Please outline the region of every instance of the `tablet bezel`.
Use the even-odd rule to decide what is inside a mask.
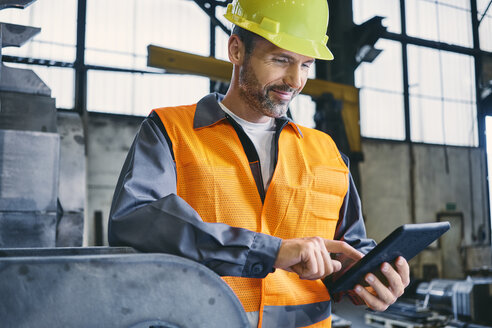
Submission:
[[[397,257],[402,256],[408,261],[449,230],[450,226],[449,222],[436,222],[432,223],[405,224],[396,229],[379,244],[361,259],[350,267],[342,274],[327,277],[323,281],[328,289],[332,294],[353,289],[355,285],[364,281],[363,278],[367,273],[378,271],[380,266],[383,262],[393,262]]]

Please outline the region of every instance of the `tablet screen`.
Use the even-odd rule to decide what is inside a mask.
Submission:
[[[451,228],[449,222],[437,222],[435,223],[409,224],[402,225],[394,231],[372,250],[361,259],[342,274],[335,274],[324,279],[324,282],[331,294],[353,289],[355,285],[362,282],[365,275],[370,272],[379,271],[379,266],[384,262],[393,262],[397,257],[402,256],[408,261],[424,249]],[[381,275],[375,274],[379,277]]]

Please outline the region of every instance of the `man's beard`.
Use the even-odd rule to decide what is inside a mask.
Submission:
[[[247,58],[244,63],[244,64],[239,74],[239,93],[242,99],[247,103],[250,108],[267,116],[277,118],[284,116],[286,113],[291,100],[299,93],[299,90],[292,88],[285,84],[270,85],[263,89],[260,84]],[[286,92],[292,92],[292,98],[288,101],[283,101],[274,99],[268,95],[273,89]]]

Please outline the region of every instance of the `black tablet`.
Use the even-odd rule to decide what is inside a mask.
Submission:
[[[374,273],[379,277],[383,276],[379,272],[380,265],[384,262],[393,262],[397,257],[402,256],[408,261],[446,232],[450,227],[449,222],[439,222],[435,223],[409,224],[402,225],[394,231],[372,250],[341,275],[330,276],[324,279],[325,285],[332,294],[353,289],[358,282],[363,285],[367,285],[364,280],[365,275],[370,272]]]

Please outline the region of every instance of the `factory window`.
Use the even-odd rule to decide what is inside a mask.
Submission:
[[[93,111],[118,113],[130,115],[147,116],[152,109],[160,107],[195,103],[208,92],[209,84],[209,78],[181,75],[155,74],[148,74],[117,72],[112,72],[93,70],[88,71],[88,109]]]
[[[1,50],[3,55],[7,55],[39,58],[58,61],[71,62],[75,61],[77,0],[50,0],[48,1],[38,1],[23,10],[15,9],[5,9],[0,11],[0,22],[16,24],[41,28],[41,32],[25,44],[19,48],[9,47]]]
[[[215,42],[215,58],[228,61],[227,47],[229,35],[228,35],[219,27],[215,27],[215,34],[216,35]],[[216,15],[217,19],[223,23],[227,28],[232,29],[232,24],[223,17],[226,11],[226,7],[216,6]]]
[[[2,56],[6,56],[43,59],[48,61],[58,61],[71,63],[75,60],[76,46],[76,30],[77,0],[51,0],[36,2],[23,10],[15,9],[5,9],[0,11],[0,22],[37,27],[41,27],[41,32],[20,47],[8,47],[2,49]],[[52,66],[30,65],[6,63],[7,66],[33,70],[51,90],[51,96],[56,99],[56,107],[71,109],[74,105],[74,69]]]
[[[219,27],[214,28],[216,32],[215,53],[215,58],[228,61],[228,52],[227,48],[229,36]]]
[[[480,22],[479,28],[480,44],[481,49],[492,53],[492,37],[491,39],[492,31],[492,9],[490,0],[477,0],[478,18]]]
[[[90,65],[100,65],[142,69],[146,69],[147,51],[147,46],[151,44],[206,56],[209,56],[209,17],[192,1],[172,0],[122,1],[116,0],[87,0],[86,48],[86,63]]]
[[[356,70],[356,86],[360,87],[360,102],[361,132],[362,136],[379,138],[464,146],[478,146],[477,109],[474,57],[460,53],[465,47],[471,50],[473,44],[470,0],[411,0],[404,1],[404,8],[400,8],[400,1],[393,1],[385,8],[380,8],[381,1],[371,1],[353,0],[354,23],[360,24],[374,16],[384,16],[383,24],[389,33],[382,35],[374,47],[384,51],[371,63],[362,63]],[[480,29],[481,47],[486,50],[492,47],[490,36],[492,20],[488,13],[481,22]],[[434,41],[448,44],[450,48],[456,47],[456,52],[444,51],[432,48],[437,46],[427,41]],[[400,9],[405,9],[406,34],[412,38],[401,35]],[[477,0],[479,20],[489,4],[489,0]],[[408,85],[403,84],[402,66],[408,68]],[[403,63],[402,42],[407,42],[407,62]],[[405,131],[405,114],[408,110],[410,131]],[[407,109],[403,96],[407,90],[409,96]]]
[[[445,0],[440,1],[430,0],[415,0],[411,1],[405,1],[406,8],[407,34],[414,37],[435,41],[439,41],[452,44],[468,47],[473,47],[471,18],[470,11],[470,0]]]
[[[292,118],[297,124],[307,127],[311,128],[315,128],[314,116],[316,109],[316,103],[312,100],[311,96],[299,94],[296,98],[295,97],[292,101],[289,107]]]
[[[476,120],[476,109],[474,67],[474,59],[470,56],[409,45],[408,50],[409,82],[411,130],[412,141],[469,146],[478,146],[478,139]]]
[[[388,31],[396,33],[401,33],[400,6],[400,2],[393,0],[378,0],[374,1],[362,0],[353,0],[353,15],[354,23],[361,24],[374,16],[380,16],[385,17],[384,21],[384,25],[388,27]]]
[[[355,72],[355,76],[356,86],[360,88],[360,100],[361,134],[366,137],[385,138],[390,139],[403,140],[405,136],[402,71],[401,52],[401,47],[400,43],[388,40],[380,39],[375,46],[384,51],[371,63],[362,63]]]
[[[181,0],[169,0],[127,1],[123,3],[117,0],[88,0],[87,5],[86,46],[86,64],[132,69],[147,70],[147,46],[151,44],[205,56],[209,56],[210,40],[208,26],[211,19],[195,3]],[[209,91],[209,79],[191,76],[164,74],[160,75],[117,72],[88,71],[88,110],[137,115],[147,115],[151,108],[196,102],[200,98],[196,95],[202,95]]]

